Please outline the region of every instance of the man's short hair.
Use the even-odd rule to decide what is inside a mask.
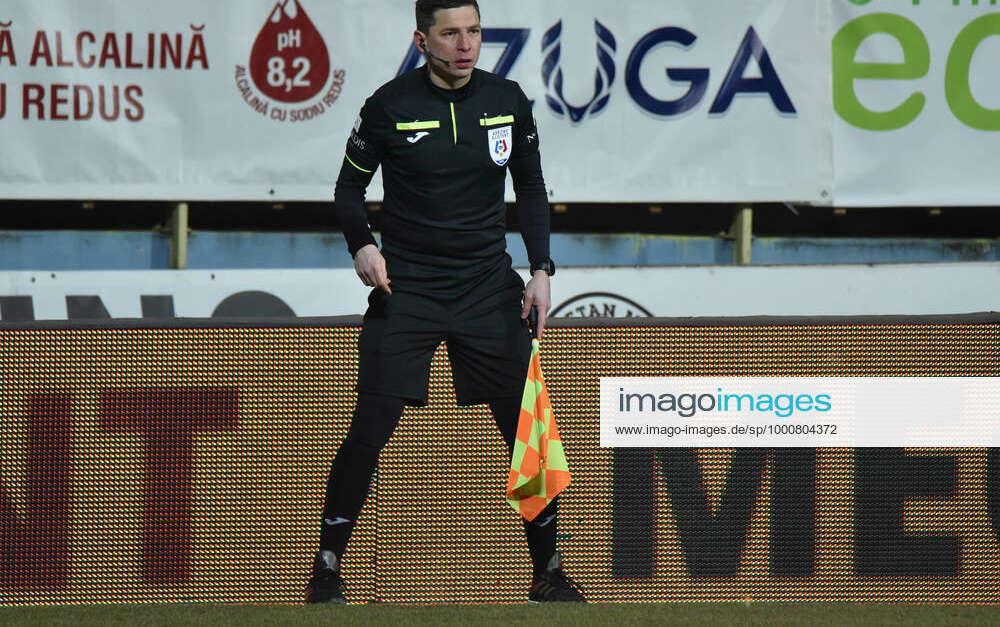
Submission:
[[[424,33],[428,33],[435,20],[434,15],[436,11],[444,9],[452,9],[467,6],[471,6],[475,8],[477,15],[481,15],[477,0],[416,0],[415,7],[416,29]]]

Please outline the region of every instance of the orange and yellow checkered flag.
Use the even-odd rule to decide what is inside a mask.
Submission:
[[[532,521],[570,482],[570,474],[540,366],[539,341],[534,339],[522,401],[507,487],[507,499],[509,504],[527,520]]]

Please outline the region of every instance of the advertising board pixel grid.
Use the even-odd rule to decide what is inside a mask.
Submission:
[[[1000,370],[998,318],[977,321],[878,321],[713,323],[645,321],[641,327],[560,326],[547,331],[541,358],[574,481],[561,500],[558,538],[571,574],[593,601],[701,601],[790,600],[948,602],[998,602],[1000,492],[995,477],[1000,461],[994,449],[603,449],[598,447],[598,376],[996,376]],[[324,481],[353,409],[357,329],[353,324],[211,327],[212,321],[190,322],[190,328],[137,329],[110,321],[95,329],[42,324],[0,327],[0,536],[0,602],[8,604],[122,602],[299,602],[318,535]],[[527,598],[529,558],[517,517],[504,501],[507,454],[485,407],[456,409],[443,349],[433,359],[429,407],[409,410],[386,450],[344,563],[349,600],[388,602],[516,602]]]

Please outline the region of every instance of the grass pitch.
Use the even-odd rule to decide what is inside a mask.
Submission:
[[[268,625],[291,625],[295,626],[343,624],[364,626],[401,624],[407,627],[422,625],[501,625],[515,627],[531,625],[585,627],[591,625],[704,625],[715,627],[730,625],[996,625],[1000,608],[993,606],[917,605],[803,603],[700,604],[679,603],[675,604],[507,605],[376,605],[318,606],[173,604],[152,605],[61,606],[0,608],[0,625],[44,625],[80,627],[92,625],[208,625],[212,627]]]

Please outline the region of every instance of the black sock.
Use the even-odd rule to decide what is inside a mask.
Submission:
[[[362,394],[359,399],[348,435],[337,452],[328,477],[320,536],[319,549],[333,551],[338,560],[342,558],[359,514],[367,497],[380,452],[389,439],[402,413],[403,401],[397,398]]]
[[[549,563],[556,550],[557,504],[557,498],[539,513],[533,521],[523,521],[534,572],[536,575],[546,570]]]
[[[338,559],[342,558],[359,513],[367,496],[372,476],[377,465],[378,451],[346,440],[339,449],[331,468],[327,483],[327,491],[320,536],[320,550],[329,550],[334,552]]]
[[[555,499],[530,522],[522,519],[535,575],[544,572],[556,550],[557,504],[558,499]],[[490,408],[500,432],[508,447],[508,451],[512,451],[516,434],[517,424],[520,412],[521,401],[519,397],[496,399],[490,403]]]

